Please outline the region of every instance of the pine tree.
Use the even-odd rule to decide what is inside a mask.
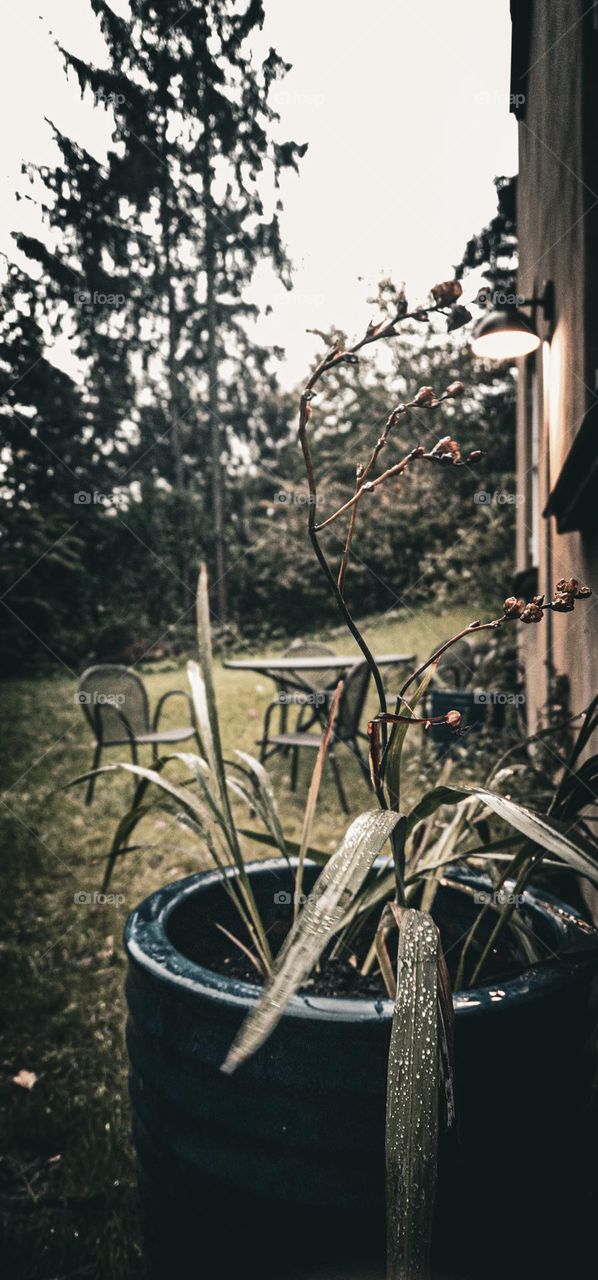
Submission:
[[[0,429],[2,440],[0,547],[0,595],[3,607],[1,659],[3,670],[17,670],[30,656],[39,662],[52,657],[67,662],[69,646],[66,634],[77,594],[84,586],[80,555],[83,542],[78,529],[81,510],[76,498],[83,493],[94,469],[91,444],[86,438],[78,391],[71,378],[47,360],[35,283],[13,264],[3,289],[0,316]]]
[[[188,580],[196,548],[190,544],[199,518],[204,528],[211,522],[212,579],[217,589],[219,617],[226,617],[226,528],[229,515],[223,476],[234,440],[248,419],[247,403],[266,377],[266,353],[250,341],[246,324],[251,312],[244,296],[256,265],[265,258],[288,284],[288,266],[281,240],[276,192],[281,169],[296,165],[305,147],[271,137],[277,116],[267,101],[272,82],[289,68],[273,49],[261,64],[252,56],[251,37],[264,23],[262,0],[200,0],[184,12],[177,0],[132,0],[129,19],[117,17],[105,0],[90,0],[106,41],[109,68],[91,67],[63,49],[66,66],[77,75],[82,93],[91,93],[97,109],[113,111],[115,127],[105,165],[56,130],[62,163],[41,174],[47,194],[46,214],[56,248],[29,237],[17,237],[21,248],[43,265],[49,323],[65,327],[64,301],[87,372],[86,413],[97,438],[133,459],[129,479],[160,473],[176,491],[181,578]]]

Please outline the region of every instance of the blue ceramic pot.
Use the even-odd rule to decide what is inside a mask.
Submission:
[[[219,1070],[239,1025],[258,997],[259,988],[201,966],[202,939],[213,935],[213,920],[237,928],[218,872],[207,872],[176,882],[151,895],[133,911],[126,928],[128,1024],[127,1029],[134,1128],[152,1274],[157,1276],[262,1277],[371,1277],[383,1274],[384,1224],[384,1142],[386,1071],[392,1007],[387,999],[295,997],[263,1049],[231,1077]],[[547,1277],[549,1270],[529,1271],[526,1241],[537,1265],[539,1223],[559,1205],[564,1235],[573,1229],[572,1161],[583,1138],[589,988],[598,957],[597,933],[561,902],[531,890],[525,894],[524,916],[552,958],[507,980],[455,994],[458,1139],[443,1149],[438,1204],[438,1275],[478,1276],[518,1275]],[[288,912],[289,870],[284,862],[270,859],[249,866],[255,895],[269,923]],[[485,877],[461,870],[446,880],[438,895],[438,918],[450,918],[455,936],[466,929],[474,907],[465,890],[487,891]],[[317,876],[317,867],[307,868],[306,889]],[[571,1275],[570,1234],[564,1242]],[[559,1254],[552,1238],[549,1261]]]

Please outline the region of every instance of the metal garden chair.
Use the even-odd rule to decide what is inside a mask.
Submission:
[[[500,677],[500,672],[492,671],[492,660],[496,653],[496,645],[486,639],[470,641],[463,639],[453,649],[447,661],[443,658],[426,695],[425,704],[429,716],[442,715],[453,709],[461,712],[463,727],[476,733],[483,725],[498,733],[503,730],[505,722],[505,705],[492,699],[492,693],[484,692],[484,684],[489,680],[490,690]],[[439,754],[446,755],[466,752],[470,744],[467,736],[461,740],[453,737],[446,725],[432,725],[431,737]]]
[[[269,751],[267,744],[272,741],[270,728],[273,716],[278,712],[278,734],[288,732],[288,707],[299,707],[295,731],[309,727],[304,721],[306,707],[313,709],[308,725],[321,718],[321,707],[326,707],[326,693],[330,693],[338,679],[338,671],[330,669],[299,673],[289,672],[287,682],[279,677],[278,684],[278,695],[268,706],[265,711],[261,742],[260,760],[263,764],[266,757],[283,748],[274,747]],[[305,658],[327,656],[334,657],[334,652],[326,645],[320,642],[295,639],[284,652],[283,657]],[[301,690],[296,688],[294,683],[309,682],[310,689]],[[321,706],[314,699],[318,694],[322,695]]]
[[[334,732],[327,750],[342,809],[347,814],[349,809],[334,748],[341,742],[350,749],[358,761],[366,777],[369,778],[369,767],[360,749],[358,738],[367,742],[367,735],[360,730],[360,722],[368,690],[370,672],[366,662],[360,662],[351,669],[346,678],[340,702]],[[291,790],[295,792],[297,784],[299,753],[301,749],[318,750],[323,733],[310,732],[306,727],[292,732],[283,732],[269,736],[266,745],[275,749],[290,748],[292,752],[291,775]]]
[[[154,760],[158,760],[158,745],[163,744],[176,744],[195,736],[200,753],[202,749],[190,696],[185,690],[169,690],[159,698],[152,720],[146,688],[140,676],[121,665],[107,664],[89,667],[79,679],[78,700],[96,739],[92,768],[98,769],[103,748],[129,745],[133,763],[138,761],[138,746],[151,745]],[[172,697],[182,697],[186,701],[191,723],[180,728],[160,729],[159,724],[165,703]],[[95,781],[93,776],[88,785],[85,801],[90,806],[93,797]]]

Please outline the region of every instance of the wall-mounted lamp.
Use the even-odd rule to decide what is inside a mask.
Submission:
[[[545,323],[552,327],[554,316],[554,288],[552,282],[546,282],[542,296],[521,300],[521,305],[531,307],[533,314],[531,318],[514,305],[505,305],[487,312],[477,323],[473,332],[471,347],[474,354],[484,358],[500,360],[512,360],[529,354],[539,347],[540,342],[535,323],[535,315],[538,308],[542,310]]]

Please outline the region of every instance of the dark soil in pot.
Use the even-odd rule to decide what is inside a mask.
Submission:
[[[193,963],[243,982],[261,984],[262,978],[255,963],[221,931],[223,926],[245,946],[251,949],[251,943],[228,902],[221,904],[221,915],[214,920],[206,914],[199,922],[193,910],[188,921],[183,913],[178,913],[167,930],[174,945]],[[307,995],[328,997],[387,998],[387,993],[379,969],[363,974],[361,970],[374,936],[379,910],[360,932],[344,955],[331,958],[326,952],[316,972],[308,978],[301,991]],[[439,929],[450,975],[454,986],[459,963],[461,941],[481,910],[469,886],[453,879],[454,888],[449,897],[441,891],[434,906],[433,914]],[[483,976],[485,985],[517,974],[526,968],[526,957],[516,932],[508,926],[488,957]],[[292,924],[292,908],[289,904],[262,904],[262,914],[273,954],[277,954]],[[497,917],[489,911],[469,952],[466,977],[473,972]],[[549,928],[534,937],[545,960],[554,956],[552,934]],[[396,966],[397,938],[396,933],[388,939],[388,953]]]
[[[218,1070],[239,1024],[259,993],[256,983],[219,973],[194,959],[217,919],[226,924],[228,901],[217,875],[209,873],[166,887],[139,906],[127,924],[129,1031],[134,1126],[153,1275],[317,1280],[377,1280],[384,1272],[384,1111],[391,1005],[378,994],[330,999],[309,990],[294,1000],[267,1044],[231,1078]],[[458,1143],[443,1152],[437,1234],[440,1278],[548,1277],[584,1273],[582,1228],[591,1210],[591,1179],[575,1177],[579,1154],[588,1135],[586,1075],[587,995],[597,955],[595,934],[562,904],[529,893],[525,908],[530,926],[559,959],[455,996]],[[290,888],[289,872],[282,862],[255,863],[251,873],[256,895],[265,908]],[[470,910],[466,895],[446,886],[439,895],[440,915]],[[483,878],[465,874],[459,881],[477,890],[489,888]],[[317,871],[310,868],[307,891]]]

